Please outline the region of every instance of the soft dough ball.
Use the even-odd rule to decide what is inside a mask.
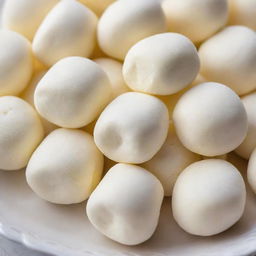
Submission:
[[[226,24],[228,16],[228,7],[227,0],[164,0],[162,4],[163,9],[166,16],[169,31],[175,32],[183,34],[189,38],[195,43],[201,42],[211,36]]]
[[[28,162],[31,155],[38,145],[43,138],[43,128],[39,118],[35,110],[27,103],[23,100],[17,97],[11,96],[4,96],[0,98],[0,169],[9,170],[17,170],[22,168],[26,166]]]
[[[142,39],[155,34],[165,32],[166,30],[166,26],[165,17],[159,2],[154,0],[129,0],[127,1],[116,1],[108,7],[99,20],[98,29],[98,41],[101,48],[107,55],[118,59],[123,60],[130,47]]]
[[[100,183],[91,195],[87,203],[86,211],[89,219],[95,228],[109,238],[126,245],[134,245],[139,244],[149,239],[152,235],[157,227],[163,196],[163,189],[161,184],[158,179],[141,167],[127,164],[117,164],[109,170]]]
[[[7,0],[4,5],[2,23],[3,27],[8,29],[13,30],[25,36],[30,40],[32,40],[36,31],[46,15],[52,9],[54,5],[58,3],[59,0],[17,0],[19,1],[11,0]]]
[[[202,44],[199,50],[199,54],[201,62],[201,74],[209,81],[213,81],[225,84],[235,91],[239,95],[245,94],[255,89],[256,89],[256,33],[252,30],[243,26],[231,26],[224,29]]]
[[[106,73],[111,83],[112,93],[112,97],[115,98],[121,94],[130,91],[129,87],[125,84],[122,73],[122,64],[119,62],[115,60],[108,58],[99,58],[93,60],[102,67],[102,68]]]
[[[88,59],[80,57],[67,57],[56,63],[46,74],[40,81],[35,90],[34,100],[37,111],[47,120],[59,126],[67,128],[78,128],[86,125],[93,121],[100,113],[111,98],[111,88],[110,83],[106,74],[98,64]]]
[[[152,158],[162,146],[167,136],[169,123],[169,117],[167,108],[160,100],[153,96],[134,92],[128,92],[117,97],[104,109],[96,123],[94,130],[94,140],[99,149],[109,158],[117,162],[134,163],[142,163]]]
[[[55,130],[45,138],[33,154],[28,164],[26,171],[26,178],[29,185],[34,192],[40,197],[52,203],[67,204],[79,203],[87,199],[100,180],[103,168],[103,156],[94,144],[93,137],[87,133],[79,130],[65,129],[61,128]]]
[[[146,162],[141,165],[153,174],[159,179],[163,186],[164,190],[164,196],[171,196],[172,194],[173,187],[179,174],[189,165],[194,162],[200,160],[200,156],[186,149],[181,143],[173,130],[170,130],[167,138],[165,142],[161,148],[153,158]]]
[[[36,33],[32,44],[34,52],[37,58],[47,66],[51,66],[61,59],[68,56],[79,56],[88,57],[92,52],[95,45],[95,38],[97,22],[97,17],[92,11],[80,3],[74,0],[62,0],[52,9],[43,21]]]
[[[187,91],[179,100],[175,107],[173,114],[173,119],[177,134],[183,145],[193,152],[207,156],[223,155],[233,150],[243,142],[247,132],[247,117],[245,109],[240,99],[231,89],[224,85],[216,83],[211,82],[201,84]]]
[[[241,98],[248,116],[248,130],[246,138],[244,140],[235,151],[238,155],[248,160],[252,152],[256,146],[256,93],[253,93],[248,95]]]
[[[201,236],[208,236],[217,234],[224,231],[229,228],[237,222],[243,214],[246,200],[246,191],[244,182],[242,177],[238,170],[232,165],[224,160],[214,159],[210,159],[208,160],[204,160],[194,163],[189,166],[180,174],[174,187],[172,198],[172,209],[174,218],[181,228],[183,228],[188,233]]]
[[[256,194],[256,150],[255,148],[250,156],[249,163],[248,162],[247,177],[248,183],[249,183],[251,187],[255,194]]]
[[[33,60],[30,43],[27,39],[15,32],[6,30],[1,30],[0,33],[0,96],[7,95],[16,95],[20,93],[27,85],[32,75],[33,71]]]
[[[99,16],[103,13],[103,12],[109,5],[115,1],[116,0],[78,0],[82,3],[89,8],[95,13]]]
[[[153,94],[162,95],[174,94],[187,86],[194,80],[198,73],[200,64],[196,48],[190,40],[184,36],[176,33],[162,33],[144,39],[135,44],[126,55],[123,67],[123,75],[126,82],[129,87],[134,90]]]
[[[239,25],[243,25],[248,27],[254,30],[256,30],[256,1],[254,0],[229,0],[229,24],[235,25],[235,24]]]

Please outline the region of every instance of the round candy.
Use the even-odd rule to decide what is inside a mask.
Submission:
[[[33,50],[37,58],[47,66],[51,66],[64,57],[73,56],[79,56],[88,57],[92,52],[95,45],[95,37],[97,22],[97,17],[92,11],[80,3],[74,0],[62,0],[52,9],[43,21],[36,33],[32,44]]]
[[[208,236],[217,234],[224,231],[229,228],[239,220],[244,211],[246,196],[246,191],[244,182],[242,177],[238,170],[232,165],[224,160],[216,159],[210,159],[208,160],[203,160],[192,164],[183,171],[178,178],[173,190],[172,201],[172,209],[174,218],[181,228],[183,228],[188,233],[201,236]]]
[[[254,149],[250,156],[248,165],[247,174],[247,178],[248,182],[252,189],[255,194],[256,194],[256,150]]]
[[[167,136],[169,123],[169,117],[167,108],[160,100],[153,96],[134,92],[129,92],[121,95],[116,98],[104,109],[96,123],[94,130],[94,140],[99,149],[109,158],[117,162],[134,163],[142,163],[152,158],[162,146]]]
[[[166,26],[165,17],[159,2],[154,0],[130,0],[128,1],[116,1],[108,7],[99,20],[98,29],[98,41],[101,48],[107,55],[118,59],[123,60],[130,47],[142,39],[155,34],[165,32],[166,30]]]
[[[85,132],[78,130],[60,128],[55,130],[46,137],[33,154],[28,164],[26,171],[26,178],[29,185],[34,192],[40,197],[52,203],[67,204],[79,203],[87,199],[100,180],[103,168],[103,157],[95,145],[92,136]]]
[[[82,3],[89,8],[96,14],[99,16],[101,16],[101,15],[108,6],[116,0],[78,0]]]
[[[169,31],[175,32],[183,34],[189,38],[195,43],[200,42],[210,37],[222,27],[226,24],[228,16],[228,7],[227,0],[168,0],[164,0],[162,4],[163,9],[167,19]]]
[[[256,89],[256,33],[252,30],[243,26],[231,26],[224,29],[206,41],[200,46],[199,53],[201,64],[201,74],[209,81],[213,81],[225,84],[235,91],[238,95],[242,95]]]
[[[32,154],[40,142],[43,138],[44,133],[42,125],[38,116],[35,110],[28,103],[21,99],[17,97],[11,96],[4,96],[0,98],[0,169],[9,170],[17,170],[22,168],[26,166]]]
[[[80,57],[67,57],[56,63],[45,75],[40,81],[35,90],[34,100],[37,111],[47,120],[59,126],[67,128],[78,128],[86,125],[93,121],[98,116],[105,106],[111,99],[111,88],[109,80],[106,74],[98,64],[88,59]]]
[[[96,229],[108,237],[120,243],[127,245],[134,245],[139,244],[147,240],[151,237],[157,226],[163,197],[163,189],[161,184],[158,179],[141,167],[127,164],[117,164],[109,170],[100,183],[91,195],[87,203],[86,211],[90,221]]]
[[[6,0],[4,6],[2,20],[3,27],[17,32],[28,38],[29,40],[33,40],[34,35],[44,18],[47,14],[59,0],[20,0],[16,1],[10,0],[11,1]]]
[[[129,51],[125,58],[123,69],[123,74],[125,81],[130,88],[136,91],[159,95],[164,95],[173,94],[181,90],[190,84],[194,80],[198,73],[199,69],[199,59],[196,48],[189,39],[182,35],[175,33],[162,33],[144,39],[135,44]]]
[[[33,72],[33,61],[30,44],[28,40],[22,36],[15,32],[6,30],[1,30],[0,33],[0,96],[9,95],[16,95],[20,93],[28,84]]]
[[[210,82],[198,85],[187,91],[179,100],[175,107],[173,114],[173,119],[177,134],[183,145],[193,152],[207,156],[215,156],[225,154],[233,150],[242,143],[246,135],[248,126],[247,123],[247,117],[245,109],[240,99],[231,89],[224,85],[216,83]]]

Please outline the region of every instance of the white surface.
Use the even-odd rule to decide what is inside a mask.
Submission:
[[[248,189],[248,198],[245,213],[240,221],[231,229],[217,236],[202,238],[190,235],[181,230],[174,221],[171,215],[170,199],[167,198],[164,202],[160,218],[160,222],[156,232],[150,240],[141,245],[133,247],[123,246],[113,242],[96,231],[89,222],[85,214],[85,203],[69,206],[60,206],[47,203],[40,199],[30,190],[25,181],[24,174],[21,170],[16,172],[0,172],[0,232],[10,238],[20,241],[29,247],[63,256],[85,256],[90,255],[101,256],[105,255],[118,256],[123,255],[136,256],[140,255],[147,256],[169,256],[173,255],[178,256],[192,255],[201,256],[215,256],[221,254],[221,256],[238,256],[256,253],[256,196],[252,194],[250,189]],[[241,164],[237,168],[242,169]]]

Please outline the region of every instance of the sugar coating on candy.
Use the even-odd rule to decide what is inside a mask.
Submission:
[[[103,156],[95,145],[92,136],[85,132],[73,129],[65,129],[61,128],[55,130],[46,137],[35,151],[32,156],[28,164],[26,171],[26,178],[29,185],[34,192],[40,197],[53,203],[64,204],[70,204],[82,202],[87,199],[100,180],[103,168]]]
[[[89,219],[95,228],[108,237],[120,243],[127,245],[134,245],[139,244],[149,239],[155,231],[158,221],[161,206],[163,198],[163,189],[161,184],[158,179],[144,169],[138,166],[126,164],[115,164],[107,173],[91,195],[87,203],[86,211]]]
[[[239,220],[244,211],[246,196],[246,191],[244,182],[242,177],[238,170],[232,165],[226,161],[218,159],[210,159],[208,160],[203,160],[192,164],[183,171],[178,178],[173,190],[172,201],[172,209],[174,218],[181,228],[182,227],[188,233],[201,236],[208,236],[217,234],[224,231],[229,228]]]
[[[142,163],[152,158],[162,146],[167,136],[169,124],[169,117],[167,108],[160,100],[153,96],[135,92],[129,92],[121,95],[116,98],[104,109],[96,123],[94,130],[94,140],[99,149],[109,158],[117,162],[132,163]]]
[[[148,37],[140,41],[133,46],[126,55],[123,67],[123,72],[124,80],[130,88],[134,90],[151,94],[162,95],[174,94],[186,87],[196,78],[199,70],[199,59],[196,48],[190,40],[184,36],[176,33],[163,33]]]

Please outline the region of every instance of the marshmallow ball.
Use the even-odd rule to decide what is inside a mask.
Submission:
[[[203,43],[199,49],[199,53],[201,64],[201,74],[208,80],[225,84],[235,91],[238,95],[242,95],[256,89],[256,33],[252,30],[243,26],[231,26],[224,29]]]
[[[0,169],[7,170],[17,170],[22,168],[26,166],[33,152],[36,148],[43,138],[43,128],[39,118],[36,112],[28,103],[21,99],[17,97],[13,96],[4,96],[0,98]]]
[[[199,69],[199,59],[196,48],[190,40],[184,36],[176,33],[162,33],[147,38],[140,41],[133,46],[126,55],[123,67],[123,72],[124,80],[130,88],[136,91],[159,95],[164,95],[173,94],[181,90],[190,84],[197,76]]]
[[[17,32],[28,38],[30,40],[32,40],[36,31],[46,15],[52,9],[54,5],[58,3],[58,0],[19,0],[17,1],[13,0],[6,0],[3,11],[2,22],[3,27]]]
[[[229,0],[229,24],[236,25],[234,24],[242,25],[246,26],[254,30],[256,30],[256,18],[255,20],[256,14],[256,1],[254,0]]]
[[[106,73],[111,83],[112,93],[112,97],[115,98],[121,94],[130,91],[130,90],[126,84],[125,84],[122,73],[122,64],[119,62],[115,60],[108,58],[99,58],[94,60]]]
[[[165,17],[159,2],[154,0],[130,0],[128,1],[116,1],[108,7],[99,20],[98,29],[98,41],[101,49],[109,56],[122,60],[124,59],[126,54],[131,47],[133,45],[142,39],[155,34],[165,32],[167,28],[166,27]]]
[[[151,237],[157,226],[163,197],[163,189],[161,184],[158,179],[141,167],[127,164],[117,164],[109,170],[97,187],[91,195],[87,203],[86,211],[90,221],[96,229],[111,239],[126,245],[134,245],[139,244],[147,240]]]
[[[22,36],[15,32],[6,30],[0,30],[0,96],[9,95],[16,95],[20,93],[27,85],[32,75],[33,71],[33,61],[30,44],[28,40]]]
[[[174,131],[170,131],[167,138],[165,142],[161,148],[153,158],[146,162],[141,165],[153,174],[159,179],[163,186],[164,190],[164,196],[171,196],[172,194],[173,187],[179,174],[189,165],[194,162],[200,160],[200,156],[186,149],[181,143],[177,137]]]
[[[43,21],[36,33],[32,44],[33,50],[37,58],[47,66],[51,66],[64,57],[73,56],[77,56],[88,57],[92,52],[95,45],[95,38],[97,22],[97,17],[92,11],[80,3],[74,0],[62,0],[52,9]]]
[[[111,98],[111,88],[110,83],[106,74],[100,67],[98,64],[88,59],[80,57],[67,57],[56,63],[46,74],[40,81],[35,90],[34,100],[36,108],[40,115],[49,121],[59,126],[67,128],[78,128],[86,125],[93,121],[100,113]]]
[[[162,4],[163,9],[166,16],[169,31],[175,32],[183,34],[189,38],[195,43],[201,42],[211,36],[226,24],[228,16],[228,7],[227,0],[185,0],[187,1],[179,0],[164,0]]]
[[[180,174],[174,187],[172,198],[172,209],[174,218],[181,228],[191,234],[202,236],[209,236],[217,234],[226,230],[238,221],[244,212],[246,197],[246,191],[244,182],[242,177],[238,170],[232,165],[224,160],[214,159],[210,159],[208,160],[204,160],[194,163],[189,166]]]
[[[255,117],[256,109],[256,93],[253,93],[248,95],[241,98],[248,116],[248,130],[247,135],[243,142],[238,147],[235,151],[238,155],[248,160],[252,152],[256,146],[256,115]]]
[[[256,151],[255,148],[250,156],[249,162],[248,164],[247,175],[247,179],[250,186],[254,193],[256,194]]]
[[[85,132],[79,130],[65,129],[61,128],[55,130],[45,138],[33,154],[28,164],[26,171],[26,178],[29,185],[36,194],[43,199],[53,203],[62,204],[70,204],[82,202],[87,199],[100,180],[103,168],[103,156],[96,147],[92,136]]]
[[[245,137],[247,132],[247,115],[244,107],[240,99],[231,89],[224,85],[212,82],[208,82],[196,86],[184,93],[176,105],[173,114],[173,119],[177,134],[183,145],[193,152],[207,156],[215,156],[225,154],[233,150],[241,144]]]
[[[162,146],[167,136],[169,123],[169,117],[167,108],[160,100],[153,96],[134,92],[129,92],[121,95],[116,98],[104,109],[96,123],[94,130],[94,139],[96,144],[103,154],[113,161],[128,163],[142,163],[152,158]]]
[[[96,15],[101,16],[101,15],[108,6],[116,0],[78,0],[93,11]]]

